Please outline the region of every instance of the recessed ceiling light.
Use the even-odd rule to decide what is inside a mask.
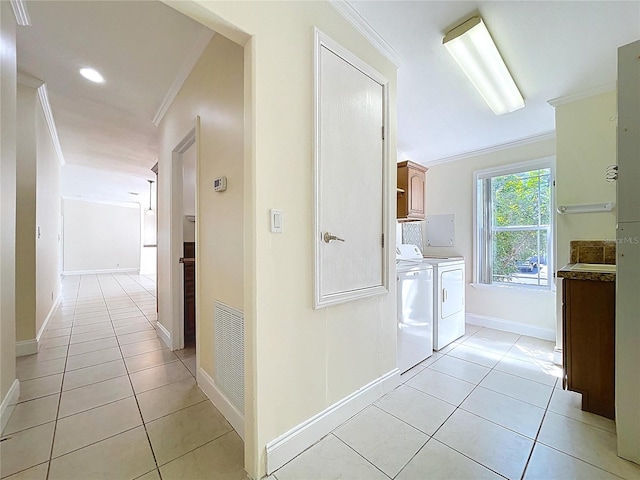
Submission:
[[[80,70],[80,74],[85,78],[95,83],[104,83],[104,79],[100,73],[96,70],[92,68],[81,68]]]

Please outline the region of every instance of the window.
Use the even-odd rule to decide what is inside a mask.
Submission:
[[[543,288],[551,288],[553,231],[552,198],[553,169],[552,158],[539,161],[482,171],[475,173],[476,185],[476,279],[478,283],[498,285],[513,285]]]

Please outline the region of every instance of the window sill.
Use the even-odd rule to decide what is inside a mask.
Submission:
[[[555,285],[552,285],[551,288],[542,288],[534,286],[518,285],[520,284],[512,285],[502,285],[492,284],[474,283],[470,283],[471,287],[480,290],[506,291],[511,290],[518,290],[530,292],[536,294],[549,294],[547,293],[555,294],[556,292]]]

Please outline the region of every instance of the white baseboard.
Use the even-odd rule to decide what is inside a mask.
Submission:
[[[8,391],[5,397],[2,401],[0,407],[0,431],[3,431],[19,399],[20,393],[20,383],[18,379],[15,379],[12,385]]]
[[[63,271],[62,274],[66,276],[75,275],[105,274],[120,273],[132,273],[139,274],[139,268],[119,268],[117,269],[105,269],[87,270],[67,271]]]
[[[38,353],[39,349],[39,344],[51,318],[55,312],[62,297],[61,290],[59,288],[59,293],[43,322],[36,336],[36,338],[24,341],[20,341],[16,342],[16,357],[30,355]]]
[[[493,317],[489,317],[466,312],[466,323],[494,329],[518,334],[555,342],[556,338],[555,330],[517,322],[510,321]]]
[[[555,347],[553,353],[553,363],[559,366],[563,366],[563,352],[562,348]]]
[[[227,398],[217,387],[212,377],[202,368],[198,368],[197,373],[197,383],[203,391],[243,440],[245,436],[245,425],[244,416]]]
[[[324,437],[336,428],[400,384],[400,373],[397,368],[373,381],[314,416],[285,433],[267,444],[266,448],[267,466],[267,475],[272,473]]]
[[[155,328],[157,333],[165,344],[169,349],[172,349],[171,336],[169,332],[160,322],[156,321],[155,324]]]
[[[16,357],[19,357],[38,353],[38,342],[35,338],[30,340],[22,341],[17,341],[15,350],[16,354]]]
[[[56,299],[52,305],[39,330],[36,337],[36,341],[39,343],[47,327],[49,322],[56,310],[62,297],[62,290],[60,285],[59,289],[59,293]]]

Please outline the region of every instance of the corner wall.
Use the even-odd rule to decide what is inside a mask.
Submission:
[[[204,51],[160,124],[160,146],[158,175],[159,201],[159,276],[159,322],[171,333],[174,316],[169,297],[171,290],[170,275],[180,278],[182,266],[170,251],[171,217],[171,193],[172,151],[196,124],[196,117],[201,119],[195,162],[197,188],[195,192],[195,239],[188,239],[186,231],[194,227],[181,210],[176,228],[185,230],[184,241],[196,241],[197,275],[196,283],[197,345],[199,365],[212,379],[215,373],[214,353],[214,301],[219,301],[240,311],[244,311],[244,241],[243,220],[244,192],[243,149],[244,115],[243,92],[243,48],[217,33]],[[227,176],[227,191],[216,193],[213,189],[213,178]],[[183,157],[183,163],[191,163],[190,157],[195,147],[190,147]]]
[[[16,60],[16,25],[10,2],[0,2],[0,103],[2,107],[0,111],[0,216],[2,220],[0,224],[0,398],[2,406],[2,420],[8,419],[11,400],[8,395],[16,381],[15,358],[15,237],[16,189],[16,83],[17,79]]]
[[[36,111],[37,95],[36,89],[18,83],[17,90],[17,116],[16,127],[17,131],[16,152],[16,288],[19,293],[16,297],[16,341],[20,342],[35,341],[36,337],[36,189],[37,155],[35,115]],[[36,353],[32,349],[25,353]],[[38,347],[33,342],[33,349]]]
[[[60,287],[60,231],[61,227],[60,167],[38,94],[38,88],[18,83],[17,92],[17,144],[16,223],[16,291],[16,324],[17,356],[36,353],[38,336],[46,320],[57,303]]]
[[[424,249],[424,254],[435,255],[464,256],[466,271],[466,313],[504,321],[510,323],[524,324],[543,334],[553,337],[556,326],[555,292],[547,290],[536,290],[503,286],[474,285],[473,216],[473,199],[476,189],[474,183],[474,171],[543,158],[555,155],[555,141],[552,139],[475,156],[449,163],[429,167],[426,184],[427,215],[455,214],[455,243],[453,247],[429,247]]]
[[[262,478],[266,467],[265,445],[396,368],[396,289],[394,280],[390,282],[388,294],[317,310],[313,309],[313,159],[313,27],[318,28],[380,72],[389,79],[389,119],[388,211],[394,212],[396,131],[396,68],[327,2],[197,2],[193,4],[176,2],[171,5],[234,39],[243,39],[242,31],[252,36],[245,44],[245,119],[246,123],[244,216],[245,222],[245,351],[247,436],[245,440],[245,463],[252,478]],[[269,208],[282,208],[284,215],[283,234],[269,233]],[[389,253],[386,266],[393,279],[395,263]],[[390,221],[385,235],[393,239],[393,226]]]
[[[616,125],[617,109],[615,92],[609,92],[557,106],[555,110],[557,143],[556,190],[556,205],[565,205],[587,203],[604,203],[616,200],[616,183],[608,183],[605,178],[606,166],[617,163],[616,154]],[[556,264],[559,269],[569,262],[569,241],[574,240],[614,240],[616,236],[616,210],[605,213],[566,214],[556,216],[557,247]],[[562,301],[561,294],[557,295],[557,349],[562,347]],[[560,282],[557,289],[561,292]]]
[[[57,304],[61,289],[61,230],[62,226],[61,213],[60,179],[61,169],[45,118],[41,103],[37,102],[36,113],[37,168],[36,177],[36,247],[35,251],[36,267],[36,335],[40,333],[45,321]]]

